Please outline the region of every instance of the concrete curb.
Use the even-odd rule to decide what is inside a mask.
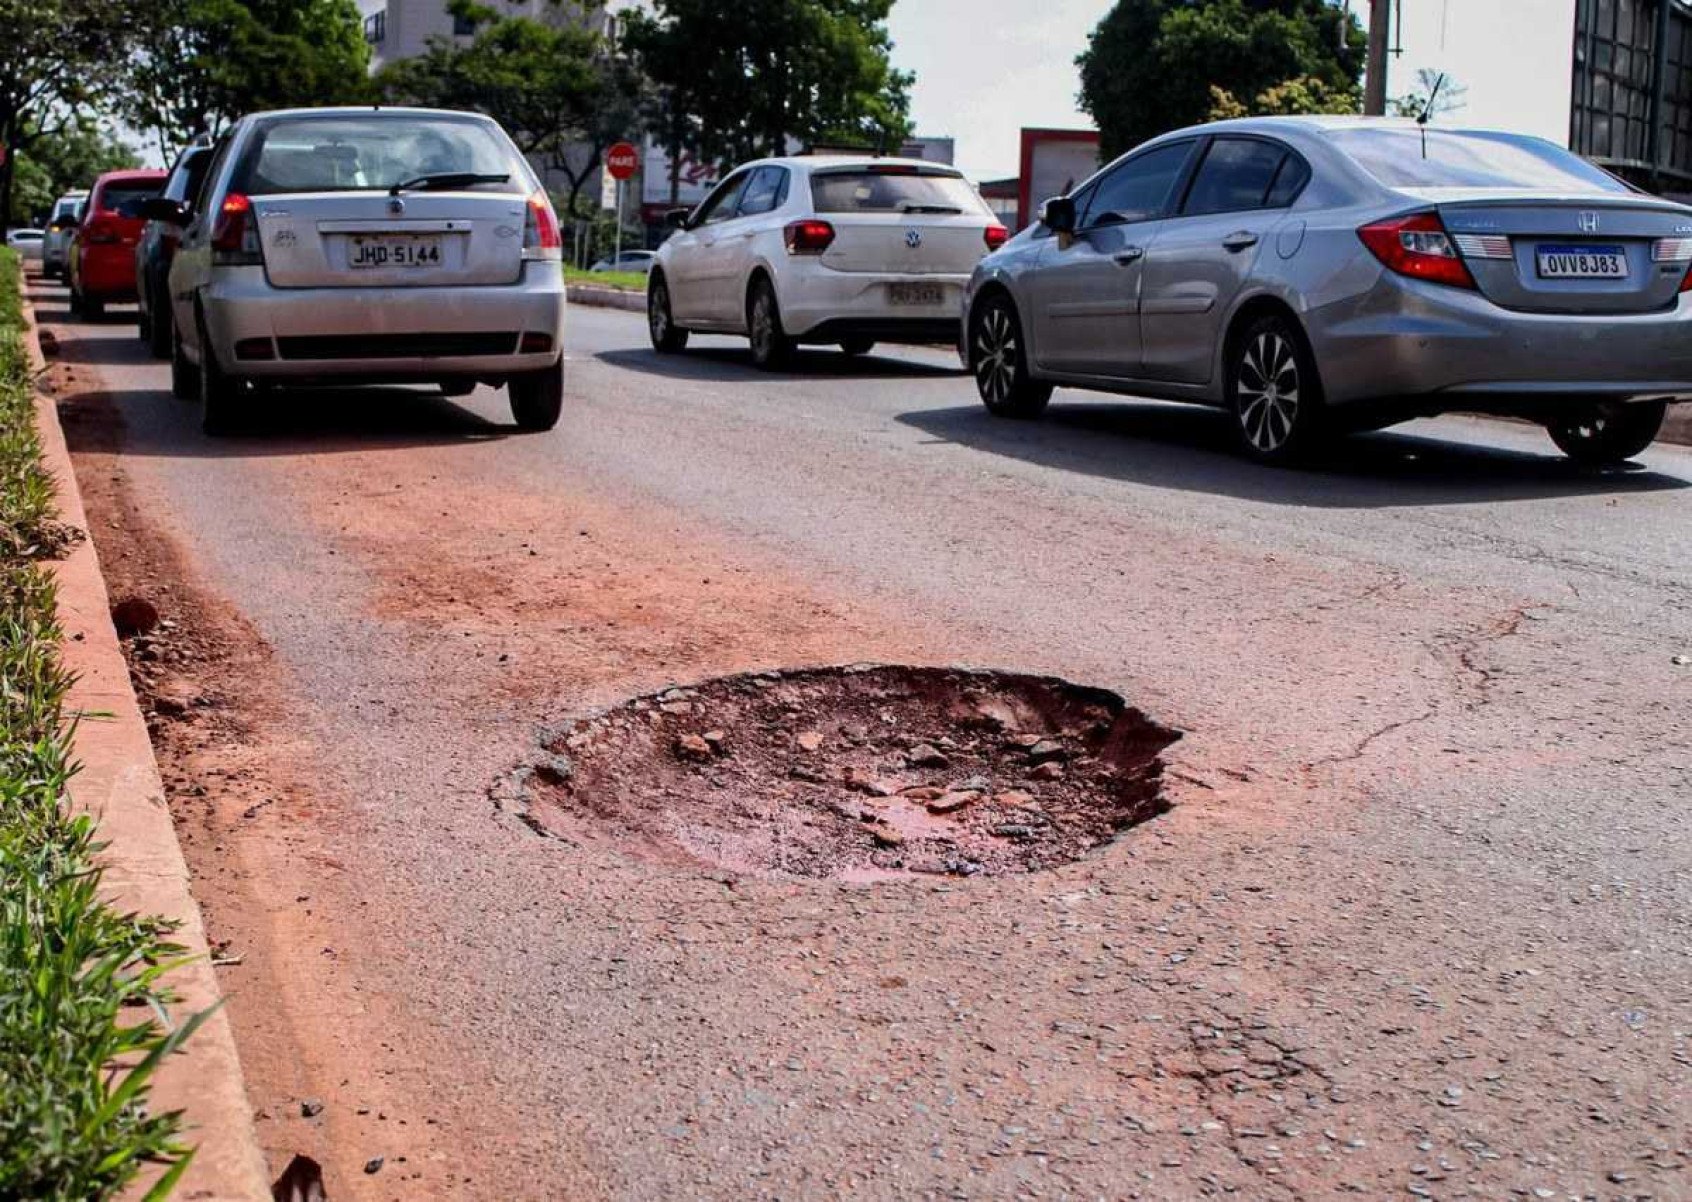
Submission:
[[[646,298],[644,292],[635,292],[622,289],[590,285],[568,284],[566,288],[567,298],[572,303],[593,307],[601,307],[643,312],[646,308]]]
[[[100,839],[109,844],[103,856],[105,894],[117,910],[164,916],[181,924],[173,937],[194,959],[166,977],[179,999],[170,1012],[175,1023],[221,1002],[221,995],[198,906],[191,895],[188,870],[175,834],[149,737],[110,616],[110,603],[92,540],[85,538],[50,568],[58,585],[58,615],[66,637],[61,649],[65,665],[77,678],[66,703],[69,711],[102,716],[82,719],[73,746],[81,767],[70,788],[72,805],[98,818]],[[188,1040],[184,1052],[165,1061],[154,1079],[149,1104],[151,1111],[183,1110],[187,1141],[199,1149],[172,1197],[199,1202],[270,1202],[264,1153],[258,1143],[228,1015],[221,1008]],[[55,482],[60,519],[87,532],[88,522],[53,399],[37,392],[36,415],[45,466]],[[26,341],[34,370],[43,370],[34,311],[25,298]],[[152,1174],[131,1194],[139,1198]]]

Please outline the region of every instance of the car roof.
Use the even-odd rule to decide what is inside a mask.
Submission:
[[[1398,131],[1416,131],[1424,129],[1431,133],[1483,134],[1525,138],[1530,136],[1506,130],[1443,124],[1422,125],[1413,118],[1346,115],[1300,114],[1296,115],[1235,118],[1176,129],[1147,142],[1195,136],[1235,133],[1328,135],[1332,133],[1367,130]]]
[[[143,181],[148,182],[161,181],[167,178],[168,172],[161,169],[125,169],[103,173],[95,181],[93,188],[97,189],[111,183],[130,181]]]
[[[948,164],[919,159],[868,154],[813,154],[769,157],[738,164],[735,171],[758,166],[780,166],[805,170],[865,168],[875,166],[905,166],[961,175],[957,168]]]
[[[275,119],[295,119],[305,117],[362,116],[414,116],[466,118],[497,125],[494,119],[483,113],[466,110],[401,106],[365,105],[361,106],[330,106],[267,110],[246,114],[247,121],[269,121]]]

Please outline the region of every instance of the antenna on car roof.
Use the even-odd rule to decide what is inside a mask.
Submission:
[[[1428,98],[1416,120],[1421,133],[1421,151],[1423,160],[1427,159],[1426,129],[1434,110],[1434,106],[1438,95],[1447,77],[1445,72],[1440,72],[1430,90]]]

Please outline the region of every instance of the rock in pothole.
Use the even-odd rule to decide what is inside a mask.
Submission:
[[[1070,862],[1165,809],[1160,753],[1180,735],[1152,721],[1112,693],[1051,678],[951,669],[872,666],[739,675],[638,699],[570,725],[548,739],[522,790],[529,824],[578,844],[609,845],[633,855],[748,874],[862,881],[922,874],[969,876],[1032,872]]]

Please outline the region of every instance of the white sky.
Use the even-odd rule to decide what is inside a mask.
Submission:
[[[1017,174],[1020,128],[1024,126],[1089,127],[1091,122],[1074,105],[1079,82],[1074,60],[1113,0],[897,0],[890,19],[896,66],[916,73],[912,112],[919,135],[956,137],[956,164],[978,180]],[[1404,52],[1389,63],[1388,94],[1397,95],[1412,88],[1418,66],[1446,71],[1468,87],[1467,104],[1448,121],[1534,133],[1567,144],[1574,0],[1401,0]],[[1350,0],[1350,9],[1366,22],[1369,0]]]

